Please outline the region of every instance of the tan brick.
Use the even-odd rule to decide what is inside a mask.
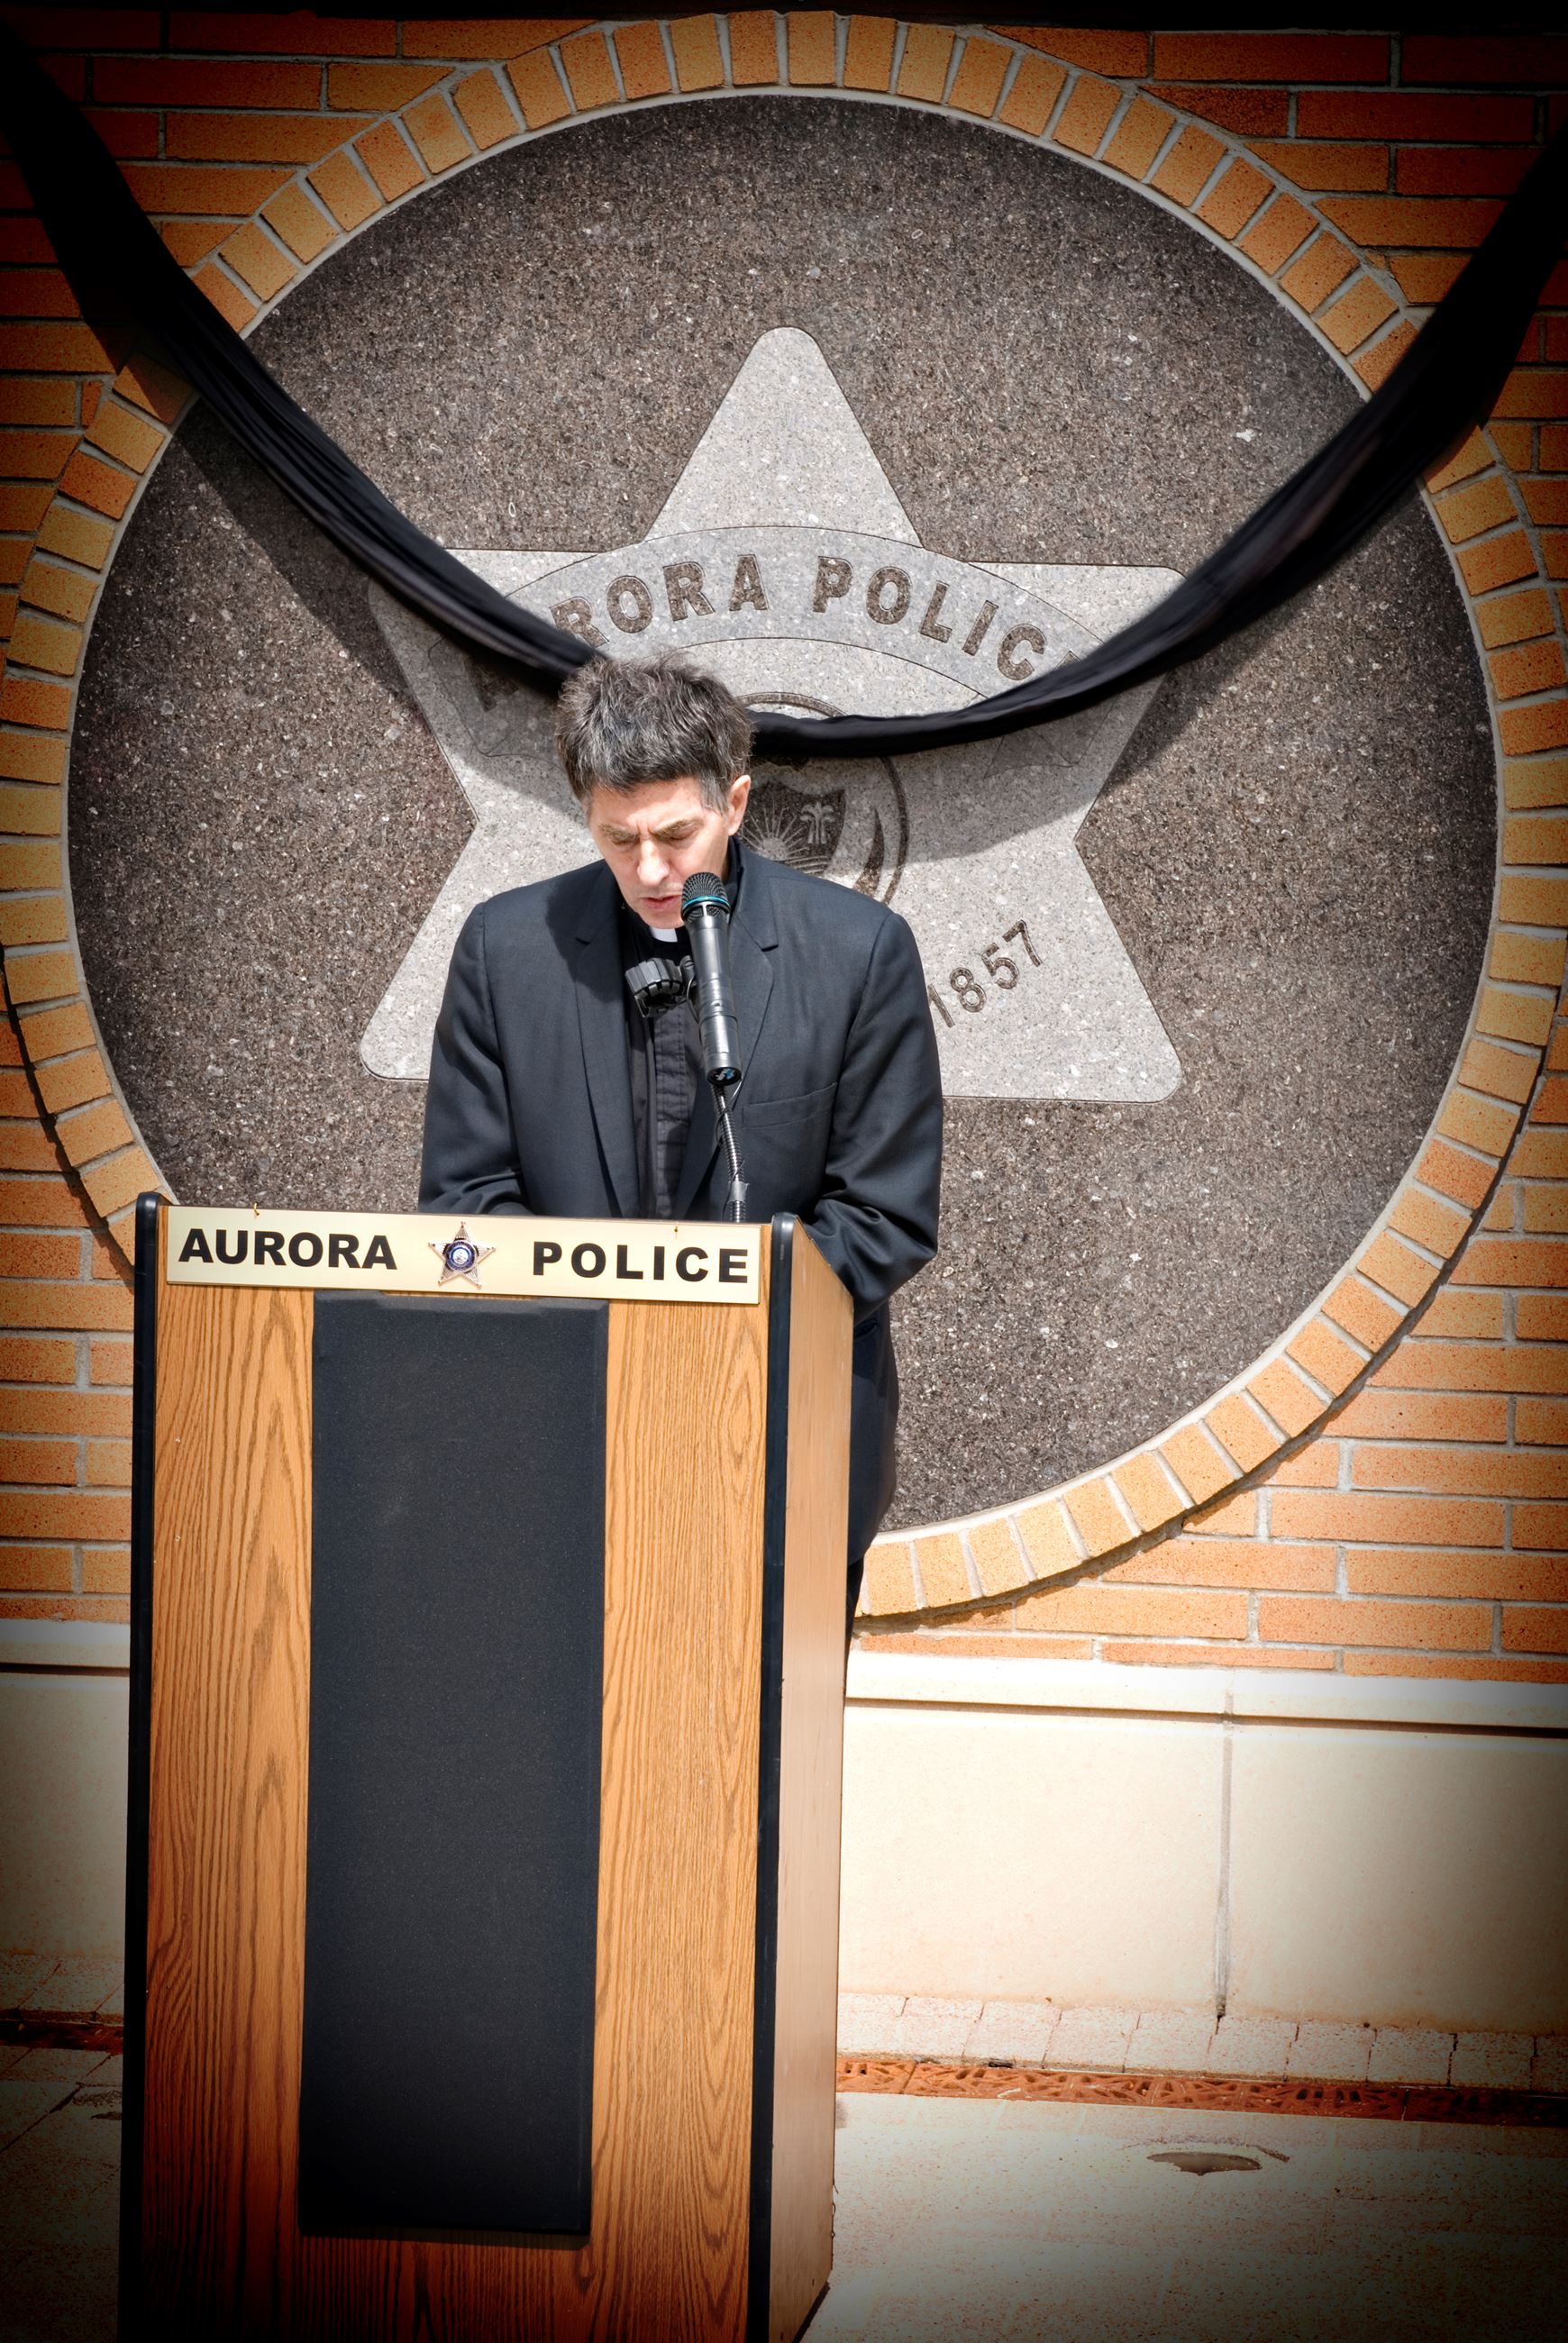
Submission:
[[[1181,133],[1156,171],[1151,184],[1175,203],[1189,206],[1211,176],[1225,152],[1221,142],[1190,124]]]
[[[1280,1441],[1257,1413],[1241,1395],[1232,1393],[1210,1409],[1203,1423],[1243,1470],[1251,1470],[1276,1449]]]
[[[617,25],[613,37],[623,91],[628,101],[637,101],[669,94],[672,87],[669,68],[658,25],[652,22]]]
[[[1358,266],[1357,256],[1338,238],[1327,233],[1320,236],[1278,280],[1283,289],[1307,314],[1313,314]]]
[[[949,94],[948,104],[956,110],[988,120],[994,114],[1010,61],[1010,53],[995,42],[971,35],[965,43]]]
[[[1504,1651],[1558,1654],[1568,1654],[1568,1603],[1553,1608],[1508,1607],[1503,1613],[1502,1639]]]
[[[1063,1499],[1091,1559],[1129,1543],[1136,1533],[1117,1503],[1109,1479],[1100,1478],[1063,1490]]]
[[[1325,1651],[1237,1647],[1224,1644],[1182,1644],[1108,1641],[1101,1644],[1101,1657],[1121,1664],[1191,1665],[1222,1665],[1226,1667],[1273,1667],[1328,1671],[1335,1665],[1333,1654]]]
[[[860,1608],[873,1615],[895,1615],[914,1611],[918,1607],[912,1569],[912,1550],[909,1544],[889,1542],[875,1544],[867,1553]]]
[[[1315,1439],[1292,1455],[1282,1456],[1268,1469],[1259,1483],[1260,1488],[1288,1487],[1332,1488],[1339,1483],[1341,1443],[1337,1438],[1330,1436]],[[1331,1422],[1329,1428],[1331,1434],[1339,1429],[1337,1420]]]
[[[1334,1419],[1334,1431],[1352,1437],[1407,1441],[1503,1442],[1508,1435],[1507,1399],[1500,1395],[1400,1393],[1365,1389],[1349,1402]]]
[[[684,93],[721,87],[725,76],[716,19],[711,15],[671,19],[669,26],[669,38],[679,87]]]
[[[393,113],[445,77],[440,66],[399,63],[334,63],[327,66],[327,101],[329,107],[375,114]]]
[[[66,1007],[32,1013],[21,1020],[21,1032],[27,1055],[35,1064],[93,1044],[95,1038],[93,1027],[84,1004],[75,1002]]]
[[[1371,1443],[1359,1446],[1353,1453],[1352,1479],[1357,1488],[1393,1491],[1409,1489],[1452,1494],[1531,1498],[1568,1498],[1568,1454],[1480,1447],[1451,1448],[1434,1442],[1408,1447]]]
[[[1457,1282],[1507,1287],[1555,1287],[1568,1285],[1568,1246],[1554,1239],[1513,1239],[1485,1236],[1473,1239],[1453,1273]]]
[[[14,1228],[67,1228],[79,1232],[87,1225],[87,1217],[75,1185],[62,1177],[41,1175],[24,1178],[0,1178],[0,1218]],[[0,1368],[0,1380],[7,1379],[4,1368]]]
[[[1321,1319],[1309,1322],[1288,1345],[1289,1354],[1312,1376],[1333,1394],[1344,1391],[1362,1371],[1367,1362]]]
[[[85,1475],[87,1486],[102,1488],[129,1488],[131,1473],[131,1443],[126,1439],[92,1439],[86,1443]]]
[[[1272,1534],[1286,1539],[1465,1546],[1502,1545],[1504,1529],[1504,1507],[1497,1501],[1385,1494],[1278,1491],[1271,1500]]]
[[[1122,1498],[1141,1530],[1148,1531],[1161,1527],[1184,1511],[1184,1501],[1153,1452],[1146,1451],[1127,1459],[1111,1475]]]
[[[12,636],[11,655],[17,664],[40,669],[50,674],[70,675],[75,671],[83,642],[81,627],[63,624],[25,610],[18,616]]]
[[[1196,216],[1227,240],[1233,239],[1258,211],[1264,200],[1274,192],[1273,183],[1251,164],[1238,158],[1198,208]]]
[[[345,151],[338,151],[308,174],[309,185],[344,231],[356,229],[381,207],[380,198],[367,178]]]
[[[1332,1592],[1336,1583],[1336,1555],[1332,1545],[1315,1546],[1181,1535],[1104,1570],[1101,1584],[1174,1584],[1225,1588]]]
[[[835,19],[832,11],[796,10],[785,14],[788,77],[792,85],[826,86],[835,83],[837,67]]]
[[[1492,1618],[1490,1606],[1455,1604],[1264,1596],[1259,1602],[1259,1633],[1268,1642],[1481,1651],[1491,1644]]]
[[[1044,1628],[1092,1634],[1163,1635],[1243,1640],[1247,1632],[1247,1599],[1243,1594],[1189,1589],[1138,1589],[1088,1581],[1070,1587],[1040,1590],[1021,1599],[1013,1614],[1020,1632]]]
[[[4,809],[6,829],[38,835],[41,824],[46,835],[58,830],[59,785],[65,775],[65,742],[46,736],[8,732],[0,735],[0,771],[8,779],[39,784],[39,794],[31,800],[21,791],[0,790],[0,804]],[[52,812],[55,818],[44,821],[41,818]],[[20,813],[22,820],[9,818]]]
[[[1310,1387],[1283,1360],[1276,1360],[1249,1381],[1247,1393],[1288,1435],[1294,1436],[1306,1429],[1322,1411],[1323,1403]]]
[[[1476,606],[1475,620],[1483,645],[1489,649],[1551,634],[1553,623],[1550,598],[1538,587],[1498,595]],[[1473,435],[1483,447],[1479,435]]]
[[[1431,1287],[1438,1271],[1401,1241],[1384,1232],[1368,1246],[1357,1263],[1358,1271],[1378,1286],[1409,1305],[1418,1302]]]
[[[847,89],[886,93],[890,90],[897,25],[891,17],[855,15],[850,16],[847,32],[843,86]]]
[[[132,1345],[128,1341],[104,1338],[92,1340],[89,1348],[89,1377],[93,1386],[110,1386],[129,1389],[132,1383],[133,1367]]]
[[[1556,1074],[1543,1081],[1531,1104],[1531,1128],[1568,1124],[1568,1082]],[[1551,1055],[1554,1061],[1559,1054],[1559,1041],[1554,1037]]]
[[[1568,1667],[1560,1663],[1495,1658],[1475,1659],[1454,1654],[1418,1655],[1352,1652],[1344,1654],[1342,1664],[1345,1674],[1433,1677],[1453,1680],[1480,1680],[1558,1682],[1568,1680]]]
[[[1233,1466],[1197,1425],[1188,1425],[1166,1437],[1160,1451],[1183,1489],[1195,1502],[1201,1503],[1215,1495],[1233,1476]]]
[[[0,904],[0,946],[7,950],[25,945],[65,941],[67,933],[63,896],[57,893],[12,897]]]
[[[355,153],[375,182],[382,197],[390,204],[426,181],[426,170],[398,125],[389,121],[381,123],[356,143]]]
[[[944,1607],[974,1601],[963,1555],[961,1542],[956,1534],[950,1532],[914,1540],[916,1563],[927,1606]]]
[[[1523,1556],[1502,1553],[1468,1553],[1392,1548],[1351,1552],[1346,1560],[1347,1584],[1353,1594],[1480,1600],[1568,1600],[1568,1557],[1562,1555]]]
[[[78,1437],[128,1438],[131,1422],[130,1394],[115,1392],[94,1393],[73,1390],[38,1389],[5,1393],[0,1402],[5,1423],[12,1433],[57,1435],[74,1442]],[[60,1345],[70,1355],[70,1375],[75,1373],[75,1345],[66,1343]]]
[[[1568,1184],[1553,1182],[1550,1184],[1530,1184],[1523,1192],[1523,1226],[1527,1233],[1568,1233]]]
[[[560,44],[559,55],[577,111],[586,113],[618,105],[620,94],[609,52],[603,34],[596,30],[582,34]]]
[[[1565,945],[1562,935],[1534,935],[1504,929],[1493,932],[1488,974],[1501,981],[1560,987],[1564,974]]]
[[[1035,1576],[1047,1577],[1077,1566],[1082,1557],[1073,1538],[1064,1506],[1053,1499],[1022,1509],[1014,1518],[1020,1538]]]
[[[114,532],[111,524],[100,518],[78,512],[57,503],[52,506],[39,530],[36,540],[38,548],[97,569],[103,567],[113,541]]]
[[[506,67],[527,127],[537,131],[566,117],[573,110],[556,65],[548,53],[540,52],[512,58]],[[711,19],[685,20],[672,27],[672,43],[678,61],[682,51],[681,32],[706,25],[711,29]],[[682,87],[715,85],[688,84],[683,77]]]
[[[1087,73],[1081,74],[1070,93],[1052,130],[1053,142],[1085,156],[1096,155],[1122,96],[1116,85]]]
[[[1238,248],[1270,275],[1276,274],[1289,257],[1302,247],[1316,225],[1312,215],[1294,197],[1282,192],[1241,238]]]
[[[83,1593],[89,1594],[128,1594],[130,1586],[130,1563],[128,1548],[93,1548],[84,1553],[82,1563]]]
[[[1191,1518],[1187,1526],[1190,1532],[1199,1534],[1255,1536],[1258,1533],[1258,1504],[1256,1495],[1250,1491],[1237,1493],[1212,1504]]]
[[[78,980],[75,961],[66,952],[41,950],[16,953],[6,960],[5,977],[12,1001],[22,1007],[36,1001],[64,1000],[76,993]]]
[[[48,1112],[55,1115],[109,1094],[109,1081],[100,1055],[95,1048],[73,1055],[52,1061],[35,1070],[39,1093]]]
[[[138,474],[144,471],[166,443],[166,434],[156,424],[112,398],[100,401],[86,437],[88,442]]]
[[[1002,1517],[971,1525],[967,1534],[969,1548],[983,1590],[989,1596],[1010,1592],[1029,1583],[1030,1573],[1010,1520]]]
[[[1553,1001],[1543,994],[1520,993],[1492,983],[1483,986],[1476,1023],[1478,1031],[1501,1039],[1525,1042],[1537,1047],[1543,1046],[1552,1027]]]
[[[1105,151],[1103,161],[1135,180],[1144,179],[1176,119],[1170,110],[1140,93],[1125,113]]]
[[[20,599],[25,604],[73,621],[85,620],[96,587],[96,579],[55,563],[35,558],[28,563],[20,586]]]
[[[263,301],[269,300],[298,273],[286,253],[253,222],[248,222],[229,237],[221,248],[221,257]]]
[[[1425,1150],[1417,1167],[1417,1177],[1427,1186],[1439,1191],[1473,1213],[1483,1202],[1494,1176],[1494,1167],[1436,1139]],[[1419,1236],[1419,1231],[1413,1228],[1409,1232]]]
[[[932,104],[940,103],[944,94],[953,46],[953,34],[935,25],[913,24],[907,27],[897,82],[898,94],[907,98]]]
[[[1568,808],[1568,757],[1552,755],[1523,761],[1505,760],[1503,768],[1504,801],[1510,810]],[[1541,646],[1523,646],[1530,653],[1543,648],[1554,659],[1561,656],[1554,642]]]
[[[997,118],[1005,125],[1032,137],[1042,134],[1067,78],[1061,66],[1037,57],[1021,60]]]
[[[779,82],[778,20],[774,11],[769,9],[731,12],[729,18],[731,80],[735,86],[771,85]]]
[[[1505,1155],[1519,1121],[1517,1106],[1504,1107],[1493,1099],[1479,1097],[1462,1089],[1454,1091],[1446,1101],[1437,1125],[1438,1132],[1501,1160]]]
[[[1568,1181],[1568,1131],[1537,1128],[1533,1125],[1521,1136],[1510,1160],[1510,1169],[1522,1178],[1528,1180],[1541,1178]]]
[[[519,128],[518,118],[493,69],[486,68],[466,76],[453,90],[453,102],[476,148],[484,153],[518,136]],[[656,27],[637,28],[653,33],[657,44]]]
[[[1410,1188],[1398,1199],[1388,1226],[1412,1242],[1444,1258],[1450,1258],[1469,1233],[1471,1214],[1420,1189]]]
[[[470,158],[473,149],[445,96],[437,91],[404,110],[401,120],[428,171],[437,176]],[[601,36],[598,45],[604,50]],[[604,71],[609,73],[607,58]]]
[[[88,1166],[82,1173],[83,1184],[99,1214],[106,1218],[158,1185],[156,1173],[147,1156],[138,1148],[129,1148],[122,1153]]]
[[[1486,1343],[1412,1341],[1402,1346],[1372,1379],[1379,1387],[1427,1390],[1551,1393],[1568,1391],[1568,1353],[1561,1350],[1562,1332],[1554,1339],[1542,1335],[1539,1347],[1524,1339],[1530,1322],[1525,1317],[1537,1297],[1519,1297],[1521,1344],[1515,1348]]]
[[[71,1163],[78,1167],[128,1143],[134,1135],[118,1101],[107,1099],[100,1104],[62,1118],[56,1126],[56,1135]]]
[[[1483,594],[1534,574],[1537,566],[1533,549],[1522,530],[1505,534],[1463,548],[1457,557],[1461,573],[1473,594]]]
[[[1534,693],[1559,689],[1568,673],[1561,649],[1549,639],[1517,644],[1489,655],[1487,665],[1495,694],[1502,699],[1517,699]],[[1504,802],[1510,806],[1563,806],[1568,803],[1568,759],[1547,756],[1523,765],[1510,759],[1504,766]],[[1520,775],[1527,775],[1543,786],[1522,794],[1517,788]]]

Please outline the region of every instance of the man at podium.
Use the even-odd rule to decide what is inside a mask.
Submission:
[[[865,1551],[893,1497],[898,1384],[889,1322],[889,1299],[937,1251],[941,1134],[940,1075],[924,977],[909,925],[882,903],[743,848],[752,728],[745,709],[721,682],[668,655],[643,661],[595,659],[562,688],[556,729],[559,754],[599,859],[562,876],[495,896],[470,913],[455,947],[435,1039],[425,1121],[420,1209],[436,1212],[719,1220],[730,1181],[693,1019],[657,963],[678,970],[687,948],[680,915],[684,880],[704,871],[724,881],[740,1081],[733,1111],[750,1221],[796,1213],[854,1301],[849,1551],[851,1617]]]

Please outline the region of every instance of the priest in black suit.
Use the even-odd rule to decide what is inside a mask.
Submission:
[[[729,950],[743,1075],[734,1112],[752,1221],[794,1212],[850,1293],[855,1309],[849,1493],[850,1604],[864,1554],[892,1498],[898,1390],[887,1304],[937,1249],[941,1131],[940,1080],[925,981],[915,941],[904,920],[877,901],[742,849],[751,729],[746,711],[721,683],[668,656],[645,661],[595,660],[563,688],[557,728],[559,753],[600,859],[564,876],[492,897],[467,918],[454,951],[433,1050],[424,1138],[420,1209],[454,1213],[719,1220],[729,1182],[690,1013],[643,1017],[626,980],[639,962],[681,956],[680,893],[686,877],[708,870],[724,879],[730,903]]]

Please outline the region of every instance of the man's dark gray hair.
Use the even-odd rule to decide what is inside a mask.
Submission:
[[[578,670],[560,689],[556,718],[556,744],[575,797],[585,806],[595,789],[628,791],[648,783],[695,777],[706,805],[721,810],[735,779],[747,769],[754,729],[747,710],[722,682],[668,653],[643,660],[597,659]]]

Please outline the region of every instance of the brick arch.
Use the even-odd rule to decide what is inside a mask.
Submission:
[[[1178,214],[1263,283],[1352,377],[1372,388],[1398,360],[1438,282],[1400,278],[1352,232],[1377,230],[1345,197],[1315,201],[1290,180],[1286,154],[1181,106],[1116,68],[1118,37],[987,31],[769,11],[634,25],[544,26],[514,55],[434,66],[366,65],[342,85],[366,100],[358,113],[318,115],[316,150],[293,172],[254,172],[251,215],[217,239],[169,222],[164,233],[206,294],[242,332],[360,229],[450,175],[506,148],[617,109],[771,92],[940,108],[1066,154]],[[1366,1240],[1315,1303],[1232,1383],[1157,1439],[1060,1488],[989,1513],[883,1541],[869,1557],[865,1610],[876,1618],[936,1620],[1129,1565],[1199,1518],[1211,1523],[1299,1463],[1463,1263],[1473,1232],[1486,1214],[1524,1107],[1540,1098],[1568,930],[1563,793],[1549,751],[1564,739],[1561,609],[1521,633],[1520,601],[1544,593],[1549,565],[1494,428],[1475,435],[1427,486],[1488,664],[1503,786],[1499,878],[1486,967],[1462,1051],[1427,1140]],[[183,407],[183,388],[143,365],[106,378],[87,366],[92,412],[37,532],[10,648],[5,752],[17,845],[1,933],[26,1059],[57,1143],[116,1242],[128,1246],[131,1199],[158,1180],[100,1046],[75,948],[61,847],[70,704],[100,578]]]

